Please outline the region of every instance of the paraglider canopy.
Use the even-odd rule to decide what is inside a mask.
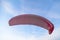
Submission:
[[[50,35],[52,33],[54,29],[54,25],[47,19],[41,16],[36,15],[32,14],[22,14],[24,15],[19,15],[14,17],[9,20],[9,24],[10,26],[17,25],[26,24],[35,25],[43,28],[48,30]]]

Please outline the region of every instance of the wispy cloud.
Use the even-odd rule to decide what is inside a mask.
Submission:
[[[38,36],[32,35],[34,34],[27,36],[29,37],[24,36],[20,34],[20,36],[19,36],[13,32],[10,31],[12,31],[10,27],[10,26],[7,25],[5,21],[4,23],[6,25],[1,24],[2,28],[1,26],[0,29],[2,32],[0,33],[2,33],[0,37],[1,37],[2,40],[54,40],[59,39],[60,35],[59,36],[60,32],[59,34],[60,28],[59,30],[60,27],[55,29],[53,33],[50,35],[46,34],[42,36],[43,35],[36,37]],[[4,30],[3,31],[3,29],[4,29]]]
[[[50,18],[59,19],[60,19],[59,13],[51,12],[46,15]]]
[[[4,11],[9,14],[12,15],[18,15],[19,13],[20,12],[14,9],[12,4],[10,2],[2,1],[2,6]]]
[[[59,17],[60,14],[60,10],[59,12],[60,8],[60,3],[59,2],[55,2],[48,13],[47,12],[47,16],[51,18],[60,19],[60,15]]]

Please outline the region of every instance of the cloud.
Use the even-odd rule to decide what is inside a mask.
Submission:
[[[12,28],[8,24],[6,20],[4,21],[3,20],[0,20],[0,22],[2,22],[2,23],[0,23],[1,25],[0,25],[1,27],[0,27],[0,40],[25,40],[25,37],[24,36],[20,34],[20,36],[17,35],[15,35],[15,33],[13,32]],[[3,22],[2,22],[3,21]],[[3,23],[4,22],[4,23]]]
[[[60,26],[58,29],[57,27],[51,35],[49,35],[47,34],[43,36],[37,37],[36,37],[33,35],[28,38],[28,40],[30,39],[31,40],[55,40],[60,39],[59,36],[60,38],[60,32],[59,34],[60,28]]]
[[[39,35],[39,37],[36,36],[32,34],[32,35],[29,35],[28,37],[24,36],[23,35],[19,34],[19,37],[18,34],[15,34],[16,32],[14,33],[13,30],[9,26],[6,26],[6,25],[2,26],[4,24],[0,25],[1,27],[0,27],[0,32],[2,32],[0,34],[1,39],[0,40],[2,39],[2,40],[26,40],[27,39],[27,40],[56,40],[56,39],[59,39],[60,36],[60,33],[59,32],[60,32],[60,28],[56,28],[52,35],[49,36],[48,34],[45,34],[45,35]],[[4,23],[5,24],[5,23]]]
[[[13,7],[13,6],[10,2],[2,1],[2,5],[4,12],[14,16],[15,15],[19,15],[19,11],[15,10]]]
[[[56,19],[60,19],[60,10],[59,12],[60,8],[60,3],[59,2],[55,2],[50,9],[50,10],[47,14],[48,17]]]
[[[47,15],[49,18],[60,19],[59,12],[58,14],[53,12],[48,13]]]
[[[14,7],[11,3],[6,1],[2,1],[2,5],[3,9],[5,12],[4,13],[14,16],[22,14],[34,14],[38,15],[36,14],[41,15],[46,15],[46,12],[48,11],[37,9],[33,9],[29,7],[22,6],[21,9],[22,7],[21,11],[16,11],[18,10],[14,9]]]

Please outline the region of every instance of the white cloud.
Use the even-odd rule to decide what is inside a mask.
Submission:
[[[47,16],[51,18],[60,19],[60,10],[59,12],[60,8],[60,3],[59,2],[55,2],[50,9],[50,10],[47,14]]]
[[[60,19],[60,18],[59,14],[52,12],[48,13],[47,16],[51,18]]]
[[[12,7],[10,3],[4,2],[2,2],[2,5],[6,12],[14,13],[13,12]]]
[[[19,15],[22,14],[31,14],[42,15],[43,14],[44,16],[47,11],[42,10],[38,9],[33,9],[26,7],[25,8],[22,4],[21,7],[22,5],[21,9],[22,7],[21,11],[17,11],[17,10],[13,8],[13,6],[10,2],[2,1],[3,10],[7,13],[13,16]]]
[[[0,32],[0,38],[1,36],[0,40],[55,40],[59,39],[60,35],[59,31],[60,33],[60,27],[55,29],[53,33],[51,35],[45,34],[38,37],[32,34],[32,35],[27,36],[27,37],[20,34],[20,35],[15,34],[7,24],[6,21],[2,21],[5,23],[0,23],[1,24],[0,27],[1,25],[0,30],[1,34]],[[3,26],[3,24],[4,24],[4,25]],[[11,33],[11,31],[12,31],[12,32]]]
[[[18,11],[14,9],[12,4],[10,2],[2,1],[2,5],[3,9],[5,12],[14,16],[15,15],[19,15],[19,11]]]
[[[55,40],[60,39],[59,36],[60,38],[60,32],[59,34],[60,28],[60,26],[58,29],[57,27],[51,35],[47,35],[47,34],[43,36],[37,37],[36,38],[33,34],[32,36],[27,39],[30,40],[28,39],[32,40]]]

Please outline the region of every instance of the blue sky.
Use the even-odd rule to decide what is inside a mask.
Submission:
[[[0,19],[1,17],[0,22],[0,40],[60,40],[60,37],[59,39],[60,35],[59,36],[60,32],[60,0],[0,0]],[[20,14],[34,14],[42,16],[48,19],[53,23],[55,28],[52,34],[50,35],[49,36],[48,31],[42,28],[38,27],[34,25],[21,25],[11,26],[10,27],[8,23],[11,18],[18,15],[22,15]]]

